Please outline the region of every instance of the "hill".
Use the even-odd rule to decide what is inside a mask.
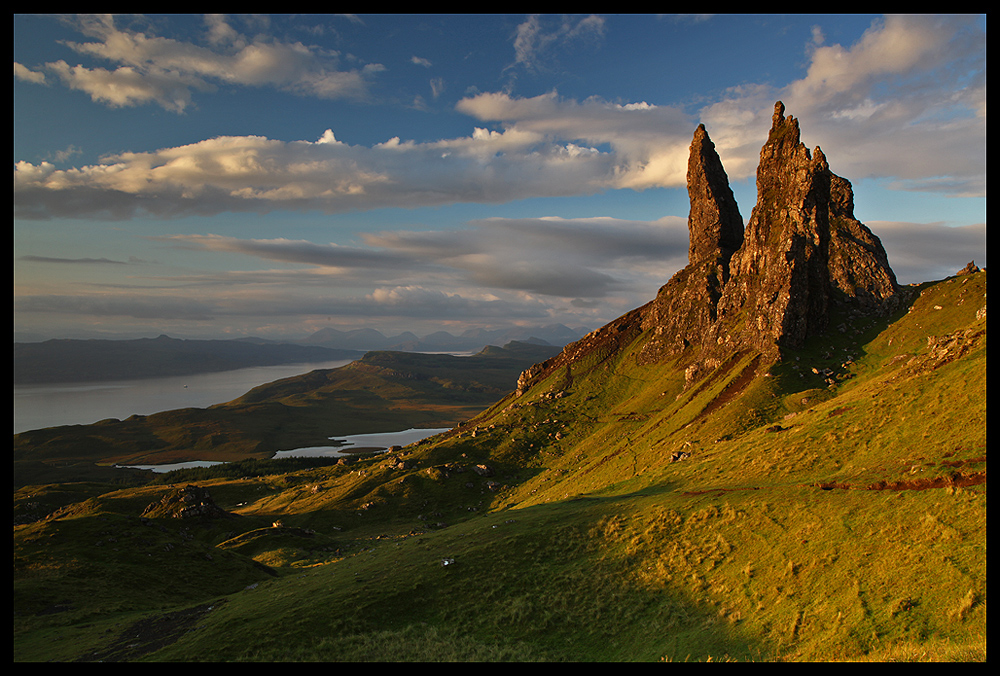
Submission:
[[[163,464],[191,461],[224,461],[271,457],[276,451],[315,446],[336,446],[331,436],[397,431],[412,428],[449,428],[469,418],[514,389],[518,375],[530,365],[551,356],[559,348],[513,342],[502,348],[490,346],[472,356],[374,351],[345,366],[333,369],[320,369],[260,386],[234,400],[204,408],[187,408],[147,415],[134,415],[125,420],[110,419],[87,425],[66,425],[24,432],[14,436],[14,476],[16,485],[64,480],[77,476],[125,479],[128,473],[108,467],[115,464]]]
[[[210,373],[259,366],[325,362],[358,358],[362,353],[358,351],[280,343],[257,343],[240,340],[182,340],[162,335],[154,339],[118,340],[89,340],[57,339],[34,343],[14,343],[14,385],[33,383],[83,382],[137,379]]]
[[[797,124],[776,107],[771,135],[761,152],[758,203],[743,229],[706,130],[695,130],[688,176],[692,204],[690,264],[667,283],[655,299],[522,372],[515,389],[445,435],[350,463],[233,478],[207,470],[188,486],[160,480],[131,489],[84,483],[22,487],[14,495],[15,660],[462,661],[986,661],[986,275],[973,266],[954,277],[910,287],[898,287],[876,237],[853,217],[850,184],[830,172],[824,156],[800,145]]]

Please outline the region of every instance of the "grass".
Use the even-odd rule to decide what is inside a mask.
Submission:
[[[19,661],[103,656],[169,661],[986,661],[985,323],[984,273],[922,286],[922,294],[897,316],[867,321],[811,342],[778,366],[742,354],[687,390],[676,363],[638,365],[643,338],[550,375],[519,398],[507,397],[471,419],[456,432],[402,450],[410,468],[401,470],[384,457],[244,478],[198,479],[236,520],[195,522],[157,517],[144,526],[137,514],[171,489],[167,484],[124,489],[103,484],[33,487],[14,493],[21,510],[32,500],[58,510],[56,516],[15,527],[15,659]],[[140,620],[160,625],[173,642],[138,642],[130,653],[113,646]],[[185,631],[173,630],[182,610],[207,607]],[[477,464],[490,465],[492,476],[476,474]],[[108,536],[131,547],[108,548]],[[950,344],[927,336],[960,336]],[[290,529],[315,530],[310,539]]]

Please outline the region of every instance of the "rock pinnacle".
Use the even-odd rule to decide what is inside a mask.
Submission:
[[[712,338],[718,348],[729,349],[739,345],[770,353],[776,348],[801,346],[806,338],[827,328],[831,303],[849,303],[866,312],[888,311],[898,298],[898,287],[880,240],[853,216],[853,191],[850,182],[832,173],[820,147],[811,153],[801,141],[797,119],[784,116],[784,105],[779,101],[775,106],[769,138],[761,149],[757,177],[758,200],[746,229],[743,245],[730,260],[730,277],[718,305],[718,321],[713,327]]]
[[[743,242],[743,221],[719,156],[704,126],[700,124],[694,134],[689,154],[687,181],[690,202],[689,223],[689,264],[673,276],[650,305],[643,322],[643,328],[655,328],[655,339],[648,342],[642,359],[653,360],[682,351],[702,338],[716,319],[716,306],[729,276],[729,260]]]
[[[687,174],[687,185],[690,201],[689,224],[689,263],[696,263],[709,258],[722,258],[728,266],[729,257],[742,245],[744,234],[744,224],[720,158],[703,124],[700,124],[695,132],[690,149]]]

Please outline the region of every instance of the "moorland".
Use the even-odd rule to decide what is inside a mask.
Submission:
[[[652,300],[549,356],[532,355],[493,381],[446,374],[440,362],[420,377],[419,358],[373,352],[346,368],[264,386],[227,405],[146,420],[16,435],[14,505],[14,660],[23,661],[986,661],[986,270],[972,265],[950,277],[907,286],[897,284],[877,238],[854,218],[850,183],[831,173],[823,155],[800,144],[797,123],[778,104],[758,172],[758,202],[745,227],[704,127],[695,132],[688,175],[692,206],[690,262]],[[254,444],[284,419],[309,420],[313,409],[319,419],[361,420],[384,414],[379,424],[449,426],[449,431],[404,447],[327,462],[284,464]],[[211,451],[233,463],[181,473],[116,475],[109,463],[140,459],[205,459]],[[520,348],[487,349],[483,361]]]

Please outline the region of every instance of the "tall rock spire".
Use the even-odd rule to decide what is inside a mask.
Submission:
[[[743,221],[720,158],[703,124],[695,130],[689,154],[687,179],[690,207],[688,222],[689,232],[689,264],[681,270],[662,288],[650,306],[643,323],[644,328],[655,328],[655,339],[646,344],[643,358],[651,360],[679,352],[700,341],[716,319],[716,306],[729,275],[730,258],[743,242]]]
[[[728,264],[729,258],[741,246],[744,236],[744,224],[720,158],[703,124],[696,129],[690,149],[687,174],[687,187],[690,201],[689,224],[689,263],[696,263],[709,258],[721,258]]]
[[[675,274],[651,302],[624,315],[564,349],[561,354],[524,372],[518,386],[519,393],[558,369],[569,368],[587,355],[600,354],[605,360],[645,333],[637,358],[640,363],[650,363],[679,355],[689,385],[738,352],[758,352],[768,361],[781,358],[783,349],[800,347],[808,337],[827,328],[832,305],[842,304],[864,313],[885,313],[897,307],[902,295],[879,238],[854,217],[852,184],[831,172],[825,156],[818,146],[812,154],[801,142],[798,121],[785,115],[781,101],[775,105],[769,137],[761,150],[757,177],[758,199],[745,229],[720,159],[703,125],[696,129],[690,150],[687,180],[691,206],[689,220],[689,264]]]
[[[849,302],[866,311],[887,310],[898,295],[898,287],[880,240],[854,217],[852,184],[831,172],[823,152],[817,147],[812,155],[800,140],[798,120],[784,116],[784,105],[779,101],[775,106],[769,136],[761,151],[757,175],[758,200],[746,229],[744,243],[730,261],[730,278],[718,303],[718,320],[709,336],[717,347],[745,345],[770,353],[782,347],[799,347],[809,335],[826,329],[831,303]]]

